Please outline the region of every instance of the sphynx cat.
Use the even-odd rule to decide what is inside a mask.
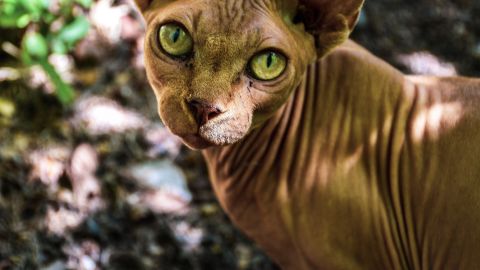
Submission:
[[[213,188],[223,208],[235,224],[262,247],[272,259],[285,269],[480,269],[480,80],[460,77],[448,78],[407,76],[348,39],[364,0],[135,0],[146,21],[145,60],[148,78],[157,98],[160,117],[171,132],[177,135],[191,148],[201,150],[206,159]]]

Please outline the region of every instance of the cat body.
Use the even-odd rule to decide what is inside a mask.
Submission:
[[[480,263],[478,252],[480,245],[480,169],[477,164],[480,157],[480,122],[480,81],[471,79],[442,79],[422,77],[406,77],[352,42],[348,42],[309,67],[302,82],[291,98],[265,125],[254,131],[241,142],[234,145],[204,150],[214,188],[223,207],[237,225],[256,241],[285,269],[475,269]]]
[[[330,1],[299,1],[305,11],[302,24],[294,20],[298,2],[285,0],[239,1],[187,0],[173,1],[136,1],[147,22],[146,53],[147,74],[157,97],[160,115],[166,126],[192,148],[201,149],[206,159],[213,187],[222,206],[235,224],[254,240],[284,269],[475,269],[480,263],[480,166],[480,80],[465,78],[445,78],[406,76],[346,38],[357,19],[362,0]],[[251,74],[257,56],[268,65],[284,65],[284,71],[274,79],[264,80],[257,78],[269,73]],[[178,56],[175,48],[168,47],[182,37],[184,53]],[[163,30],[171,40],[158,44]]]

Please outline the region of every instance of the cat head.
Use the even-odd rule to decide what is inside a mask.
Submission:
[[[145,41],[145,61],[148,78],[157,98],[160,117],[169,130],[180,137],[191,148],[201,149],[211,146],[227,145],[237,142],[270,117],[284,104],[292,92],[299,84],[308,65],[346,39],[357,19],[363,0],[303,0],[299,3],[295,0],[135,0],[147,23],[147,31]]]

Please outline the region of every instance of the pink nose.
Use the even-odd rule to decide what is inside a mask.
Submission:
[[[216,117],[222,113],[221,109],[214,105],[199,99],[194,99],[187,102],[190,110],[195,118],[198,125],[201,126],[205,124],[210,120]]]

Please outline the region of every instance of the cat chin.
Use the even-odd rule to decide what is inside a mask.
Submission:
[[[194,121],[188,121],[188,118],[183,121],[179,121],[176,119],[181,118],[172,114],[164,114],[162,118],[169,131],[181,138],[184,144],[190,148],[198,150],[205,149],[210,147],[230,145],[236,143],[244,138],[248,133],[252,124],[252,117],[248,114],[230,116],[226,114],[216,118],[199,127]]]
[[[188,147],[195,150],[202,150],[213,146],[217,146],[215,144],[207,140],[206,140],[199,135],[197,134],[192,134],[188,135],[180,136],[184,144]]]
[[[192,134],[180,136],[182,140],[185,145],[192,149],[199,150],[205,149],[210,147],[219,146],[223,146],[233,144],[239,141],[241,137],[237,138],[231,137],[225,135],[213,134],[201,132],[198,134]]]
[[[179,136],[182,140],[184,144],[190,148],[197,150],[200,150],[216,146],[221,146],[233,144],[237,142],[243,138],[245,134],[242,132],[237,131],[235,132],[226,132],[224,133],[222,128],[216,127],[202,126],[196,134],[180,135]]]
[[[218,146],[230,145],[235,143],[242,139],[247,133],[251,124],[249,121],[247,125],[243,125],[237,122],[234,126],[228,125],[216,124],[214,121],[200,127],[198,132],[201,137],[208,141],[209,141]]]

